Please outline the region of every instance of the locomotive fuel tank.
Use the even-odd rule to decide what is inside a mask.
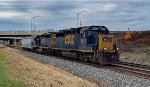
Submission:
[[[62,52],[62,56],[67,57],[68,57],[71,58],[69,57],[76,59],[77,58],[77,54],[76,53],[66,52]]]

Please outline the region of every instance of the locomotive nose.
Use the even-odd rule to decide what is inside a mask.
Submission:
[[[115,45],[116,45],[114,38],[114,36],[112,35],[101,35],[100,33],[99,38],[99,45],[98,43],[99,47],[98,50],[99,48],[98,52],[99,50],[99,55],[98,60],[99,58],[99,63],[102,65],[109,65],[117,63],[119,59],[119,57],[116,52],[117,52],[118,48],[117,49]]]
[[[112,52],[113,51],[114,41],[113,35],[99,35],[99,51],[104,52]]]

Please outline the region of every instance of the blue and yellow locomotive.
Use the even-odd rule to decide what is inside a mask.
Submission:
[[[35,44],[33,45],[37,45],[36,48],[34,48],[32,49],[36,51],[41,50],[42,53],[52,55],[61,56],[69,58],[73,58],[78,60],[91,62],[94,63],[98,63],[101,65],[108,65],[116,63],[120,62],[119,61],[119,55],[118,50],[114,36],[109,34],[109,30],[104,26],[96,26],[92,25],[94,26],[87,26],[76,28],[67,29],[61,30],[58,32],[52,32],[46,33],[35,38]]]

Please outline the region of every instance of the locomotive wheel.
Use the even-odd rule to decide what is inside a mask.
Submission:
[[[79,53],[77,53],[77,60],[80,60],[81,56],[81,54]]]
[[[81,60],[81,56],[82,57],[80,53],[79,55],[79,60]]]
[[[105,65],[106,64],[105,61],[104,57],[105,59],[104,54],[100,53],[98,55],[98,60],[100,65]]]
[[[92,61],[91,56],[92,55],[88,54],[88,62],[91,62]]]
[[[87,54],[87,61],[90,62],[91,62],[91,55],[89,54]]]
[[[53,55],[51,48],[50,50],[50,55]]]
[[[80,60],[80,54],[78,54],[77,60]]]
[[[58,50],[58,55],[59,57],[62,56],[61,50]]]
[[[85,61],[85,55],[82,55],[82,59],[81,57],[82,61]]]
[[[91,60],[92,58],[92,63],[96,63],[96,58],[92,57]]]
[[[51,55],[51,53],[49,49],[47,53],[49,55]]]
[[[120,56],[118,52],[116,52],[115,55],[115,61],[119,62],[119,58]]]
[[[55,50],[52,50],[52,55],[55,56]]]
[[[46,55],[46,49],[44,49],[44,55]]]
[[[84,61],[85,56],[84,53],[81,57],[81,61]]]
[[[83,54],[80,55],[80,60],[83,61]]]
[[[84,57],[83,61],[88,61],[87,54],[85,54]]]
[[[37,53],[37,48],[36,49],[35,47],[34,52]]]

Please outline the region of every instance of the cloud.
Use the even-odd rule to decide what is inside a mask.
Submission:
[[[3,19],[9,18],[7,19],[12,18],[22,16],[24,14],[17,12],[18,13],[14,12],[0,12],[0,16],[1,14],[0,18],[5,18]]]
[[[92,1],[86,0],[79,0],[75,1],[69,0],[20,0],[10,0],[6,1],[0,1],[0,23],[5,22],[5,24],[9,25],[13,24],[17,26],[21,25],[23,30],[23,26],[27,26],[24,28],[30,28],[30,21],[33,16],[39,16],[39,18],[36,18],[36,25],[38,29],[42,29],[50,27],[56,28],[63,29],[63,28],[76,27],[76,23],[77,13],[85,10],[86,12],[79,15],[79,21],[82,21],[83,25],[94,25],[92,24],[101,25],[105,25],[109,27],[110,29],[114,29],[122,26],[125,28],[131,25],[139,28],[143,28],[140,26],[144,26],[144,28],[149,27],[148,24],[144,24],[144,23],[148,23],[150,19],[149,18],[150,13],[148,13],[148,12],[150,8],[150,2],[146,1],[102,1],[96,0]]]
[[[99,12],[103,13],[107,13],[108,11],[108,13],[114,11],[117,7],[118,6],[114,3],[97,3],[93,4],[86,4],[80,5],[82,6],[77,9],[78,11],[82,10],[80,11],[85,10],[89,13],[99,13]]]
[[[137,20],[135,21],[131,21],[127,24],[131,25],[135,25],[143,23],[143,21],[141,20]]]
[[[10,3],[4,2],[1,1],[0,4],[2,6],[8,6],[9,4]]]

